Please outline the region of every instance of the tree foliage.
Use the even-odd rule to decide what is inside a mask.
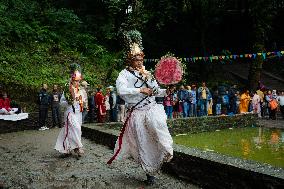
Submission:
[[[252,43],[252,49],[256,52],[266,52],[265,43],[268,39],[269,33],[271,30],[272,22],[273,18],[277,15],[277,11],[279,7],[279,2],[281,1],[273,0],[275,1],[260,0],[256,2],[251,0],[249,1],[248,2],[248,8],[247,6],[249,16],[251,20],[253,30],[252,31],[253,36],[251,41]],[[249,85],[248,87],[253,90],[257,89],[258,83],[261,79],[261,75],[263,60],[263,59],[259,57],[251,63],[248,77],[249,81]]]
[[[56,8],[51,1],[13,0],[5,0],[0,2],[0,39],[0,74],[1,76],[0,81],[5,88],[9,89],[9,93],[16,99],[22,99],[22,96],[30,96],[33,100],[36,95],[35,93],[40,87],[42,83],[46,83],[50,86],[57,84],[63,86],[69,77],[68,67],[70,63],[76,62],[82,66],[84,78],[94,86],[98,84],[106,85],[114,82],[117,75],[116,69],[121,69],[122,63],[116,60],[120,59],[120,53],[111,53],[103,46],[98,43],[97,38],[88,31],[83,24],[82,20],[72,10],[64,8]]]
[[[55,83],[63,85],[68,78],[67,66],[74,61],[82,66],[85,79],[93,85],[100,84],[113,84],[118,72],[123,67],[122,54],[122,34],[127,30],[138,29],[142,34],[144,50],[147,58],[158,58],[171,51],[179,57],[204,56],[226,52],[245,53],[249,51],[268,50],[274,50],[271,44],[278,44],[275,46],[284,46],[284,35],[282,22],[284,15],[284,0],[278,0],[269,1],[265,0],[256,1],[248,0],[158,0],[154,1],[140,0],[86,0],[82,1],[74,0],[1,0],[0,5],[0,82],[7,86],[13,84],[22,89],[37,90],[44,81],[50,85]],[[187,67],[191,72],[187,79],[197,81],[212,78],[212,70],[216,70],[213,64],[207,65],[203,64],[198,68]],[[262,63],[257,60],[252,66],[250,75],[251,81],[255,82],[259,76],[253,75],[260,72]]]

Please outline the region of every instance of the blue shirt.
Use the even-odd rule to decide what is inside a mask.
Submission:
[[[191,102],[192,104],[196,104],[197,99],[196,98],[196,91],[195,90],[191,90],[191,100],[192,98]]]
[[[179,90],[178,93],[178,97],[180,101],[185,102],[189,102],[190,98],[189,92],[188,91],[183,89],[184,90]]]

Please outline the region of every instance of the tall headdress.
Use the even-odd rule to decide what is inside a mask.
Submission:
[[[70,67],[69,65],[71,79],[74,81],[78,81],[82,80],[81,68],[79,64],[73,63],[71,65],[70,63]]]
[[[75,97],[79,90],[79,86],[78,82],[76,86],[73,86],[72,82],[74,81],[78,81],[82,80],[81,68],[79,64],[73,63],[69,65],[70,75],[70,79],[68,83],[66,83],[63,89],[64,95],[65,98],[68,103],[69,104],[73,104]]]
[[[123,33],[124,37],[124,48],[126,52],[125,59],[126,57],[126,62],[128,63],[131,61],[140,57],[143,58],[144,56],[142,42],[142,37],[140,32],[136,30],[131,30]]]

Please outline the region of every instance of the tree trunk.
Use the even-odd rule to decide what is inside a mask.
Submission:
[[[265,0],[254,1],[252,0],[246,0],[245,2],[247,7],[247,11],[251,16],[252,21],[253,25],[253,48],[252,50],[256,53],[265,51],[265,36],[269,25],[271,25],[271,22],[269,18],[272,14],[271,13],[271,8],[272,10],[271,4],[264,6],[262,6],[268,2]],[[248,79],[248,85],[249,89],[253,90],[257,89],[258,85],[258,84],[261,80],[261,76],[263,60],[264,60],[263,57],[258,55],[256,59],[250,64],[250,67]]]
[[[258,55],[257,54],[256,59],[254,59],[250,65],[248,79],[248,88],[253,91],[257,89],[258,85],[261,80],[261,73],[262,71],[263,57]],[[255,33],[256,41],[254,45],[253,50],[256,53],[265,51],[264,50],[264,45],[263,32],[261,28],[255,28]]]
[[[253,91],[256,90],[261,79],[261,73],[262,69],[263,59],[261,56],[257,56],[255,60],[253,60],[253,61],[250,65],[249,73],[248,78],[248,88]]]

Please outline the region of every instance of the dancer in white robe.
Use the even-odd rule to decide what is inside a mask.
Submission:
[[[64,126],[61,130],[59,134],[56,142],[55,149],[62,153],[66,154],[71,154],[72,150],[80,157],[84,152],[82,148],[83,146],[81,140],[82,111],[83,107],[82,106],[82,96],[79,83],[81,79],[81,75],[79,71],[74,71],[70,80],[70,82],[65,91],[60,102],[60,106],[66,106],[66,110],[64,114]]]
[[[166,89],[160,89],[157,83],[148,72],[143,69],[143,59],[144,55],[140,48],[137,52],[136,46],[128,55],[129,65],[127,68],[121,71],[116,81],[116,84],[118,95],[125,100],[128,105],[128,112],[126,120],[116,144],[113,157],[108,162],[110,165],[114,159],[122,159],[130,156],[141,165],[147,176],[146,182],[150,185],[154,184],[155,175],[160,169],[163,163],[171,160],[173,156],[173,146],[172,148],[173,141],[168,129],[166,121],[167,117],[165,113],[163,105],[156,103],[154,94],[165,95],[166,93]]]

